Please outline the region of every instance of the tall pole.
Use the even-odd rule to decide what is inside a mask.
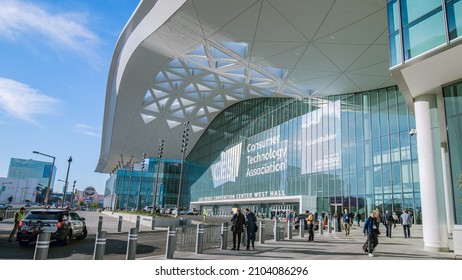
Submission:
[[[71,196],[71,208],[72,210],[74,206],[75,194],[75,188],[76,180],[74,180],[73,185]]]
[[[189,139],[186,137],[190,136],[188,135],[189,127],[188,129],[189,124],[189,120],[184,123],[183,137],[182,142],[182,146],[181,151],[182,155],[180,171],[179,184],[178,192],[177,205],[177,211],[179,211],[180,206],[180,202],[182,187],[182,179],[184,166],[184,162],[186,149],[187,143]]]
[[[139,185],[138,190],[137,198],[136,211],[140,211],[141,197],[141,193],[142,179],[142,175],[145,163],[145,158],[146,154],[144,153],[143,152],[143,156],[141,164],[140,177]]]
[[[68,167],[66,176],[64,189],[62,203],[61,208],[64,208],[65,203],[66,199],[67,188],[68,184],[68,179],[70,167],[70,165],[72,161],[72,157],[70,156],[68,160]]]
[[[50,155],[44,154],[40,152],[36,151],[33,151],[33,153],[38,154],[52,158],[53,160],[48,182],[46,194],[44,202],[44,205],[47,206],[48,204],[49,196],[50,194],[51,182],[53,175],[55,163],[55,157]]]
[[[127,210],[129,210],[128,207],[129,209],[130,196],[130,192],[132,184],[132,180],[133,170],[134,166],[132,162],[130,169],[129,183],[127,195]]]
[[[157,199],[158,183],[160,171],[160,166],[163,150],[164,141],[163,139],[159,139],[158,156],[157,173],[155,183],[154,194],[154,198],[152,206],[151,214],[153,215],[155,210],[157,209]]]

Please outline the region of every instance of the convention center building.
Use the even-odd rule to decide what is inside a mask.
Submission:
[[[201,213],[225,216],[237,208],[250,208],[262,218],[287,217],[290,213],[315,212],[342,212],[345,208],[366,218],[377,207],[383,212],[411,212],[414,223],[422,224],[425,250],[448,251],[451,240],[456,251],[462,249],[462,91],[462,0],[322,0],[232,0],[145,0],[140,3],[123,30],[115,47],[107,85],[101,152],[96,172],[112,174],[106,185],[107,194],[106,207],[122,209],[161,208],[195,209]]]

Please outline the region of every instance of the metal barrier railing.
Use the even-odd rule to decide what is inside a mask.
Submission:
[[[197,225],[184,225],[182,226],[176,227],[175,249],[175,253],[188,252],[194,252],[196,247],[197,229]],[[204,225],[203,249],[218,248],[221,246],[221,225]]]

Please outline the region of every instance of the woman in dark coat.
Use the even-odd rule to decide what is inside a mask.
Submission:
[[[233,246],[232,250],[239,250],[241,242],[241,238],[242,234],[244,231],[245,217],[242,213],[240,209],[238,209],[237,212],[233,216],[231,220],[232,224],[231,229],[233,233]]]

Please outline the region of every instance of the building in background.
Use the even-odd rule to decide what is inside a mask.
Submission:
[[[117,187],[121,176],[126,180],[127,167],[121,161],[140,162],[144,154],[155,162],[158,138],[165,140],[163,157],[180,163],[179,169],[161,173],[176,174],[178,181],[164,186],[176,192],[182,207],[194,206],[211,209],[213,213],[223,213],[234,207],[250,206],[262,214],[281,213],[292,210],[341,211],[346,207],[364,214],[378,206],[385,210],[412,210],[416,222],[422,222],[425,250],[447,251],[452,235],[455,254],[462,254],[462,161],[459,141],[462,137],[462,66],[462,0],[437,0],[419,1],[397,0],[293,1],[289,6],[283,1],[154,0],[141,2],[117,42],[109,75],[100,159],[95,170],[116,175],[112,188],[114,203],[122,203],[118,194],[128,192],[139,198],[148,192],[130,185],[127,190]],[[152,172],[151,183],[160,172]]]
[[[11,198],[13,203],[35,202],[42,203],[45,197],[48,184],[51,173],[52,163],[48,162],[38,161],[30,159],[25,159],[11,158],[6,180],[2,184],[2,188],[3,190],[0,196],[0,202]],[[54,183],[54,179],[57,169],[55,165],[50,183],[52,191]]]

